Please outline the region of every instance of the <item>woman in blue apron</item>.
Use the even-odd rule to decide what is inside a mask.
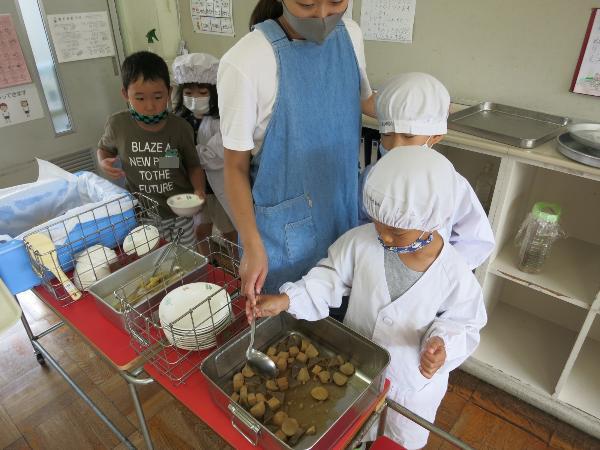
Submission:
[[[259,292],[275,292],[283,282],[296,279],[326,255],[328,247],[343,233],[357,224],[357,199],[358,159],[362,110],[372,115],[373,99],[366,72],[362,34],[358,25],[349,19],[342,19],[349,1],[313,0],[309,3],[296,0],[259,0],[251,19],[252,30],[222,57],[218,78],[219,104],[221,115],[221,128],[225,150],[225,173],[226,191],[243,247],[243,255],[240,269],[243,293],[251,299]]]

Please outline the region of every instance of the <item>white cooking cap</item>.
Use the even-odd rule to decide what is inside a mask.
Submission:
[[[403,133],[415,135],[438,135],[447,133],[447,120],[450,102],[450,96],[444,85],[434,77],[426,73],[413,72],[398,75],[387,81],[377,93],[376,104],[380,133]]]
[[[452,164],[442,155],[432,149],[424,149],[420,146],[407,146],[390,151],[378,161],[367,177],[363,193],[363,200],[367,212],[372,219],[389,226],[397,228],[430,231],[438,230],[450,221],[453,214],[456,194],[456,173]]]
[[[203,53],[191,53],[183,55],[177,56],[174,61],[172,67],[174,80],[178,85],[186,83],[199,83],[216,84],[217,73],[219,62],[217,58],[209,54]]]

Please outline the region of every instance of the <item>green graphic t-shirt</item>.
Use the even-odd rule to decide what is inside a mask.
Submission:
[[[195,190],[189,180],[188,169],[200,165],[194,142],[193,130],[185,120],[169,113],[163,128],[157,132],[143,130],[131,116],[127,110],[112,115],[108,118],[103,135],[98,144],[100,149],[120,158],[126,177],[127,188],[133,192],[139,192],[157,201],[161,217],[168,218],[175,216],[165,202],[168,197],[182,193],[190,193]]]

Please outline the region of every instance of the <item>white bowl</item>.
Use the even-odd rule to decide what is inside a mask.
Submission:
[[[169,197],[167,200],[167,204],[176,215],[184,217],[191,217],[197,213],[201,208],[205,201],[195,194],[179,194]]]
[[[73,280],[76,287],[80,290],[86,290],[97,281],[102,279],[111,274],[111,272],[108,265],[104,265],[93,267],[86,264],[79,264],[78,262],[73,274]]]
[[[159,230],[155,227],[151,225],[142,225],[133,229],[125,238],[123,242],[123,250],[129,255],[135,254],[141,256],[149,252],[155,248],[159,241]]]
[[[76,264],[83,264],[95,267],[103,265],[108,265],[117,261],[117,255],[114,250],[99,244],[96,244],[79,253],[75,258]]]
[[[182,348],[189,349],[204,347],[205,345],[212,346],[215,341],[215,336],[228,322],[231,316],[230,296],[223,287],[210,283],[197,282],[181,286],[168,293],[161,302],[159,306],[159,319],[165,335],[170,343]],[[196,345],[196,335],[200,345]]]
[[[90,285],[107,276],[111,273],[109,265],[118,260],[117,255],[113,250],[98,244],[88,248],[77,255],[75,261],[75,268],[73,276],[75,285],[81,290],[86,290]]]

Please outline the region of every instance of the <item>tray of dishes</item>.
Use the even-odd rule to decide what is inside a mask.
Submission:
[[[484,102],[451,114],[448,119],[448,125],[450,129],[514,146],[528,149],[533,148],[552,139],[562,132],[570,122],[569,118],[524,109],[491,102]]]

